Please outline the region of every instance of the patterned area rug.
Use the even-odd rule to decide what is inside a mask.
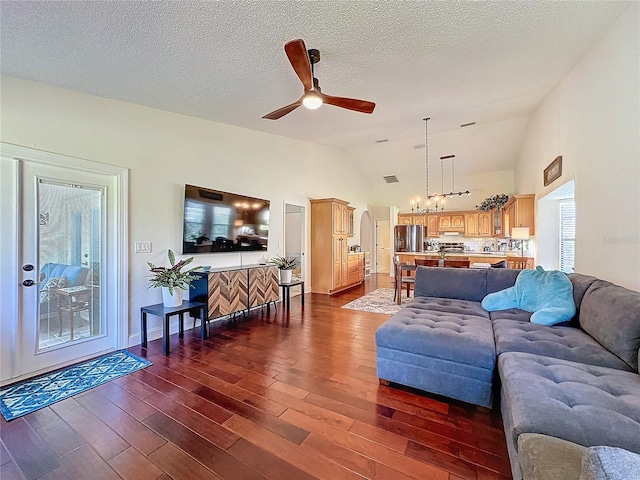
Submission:
[[[4,388],[0,390],[0,411],[7,421],[22,416],[89,389],[148,366],[153,363],[127,351],[122,350],[41,376],[30,379]]]
[[[414,298],[406,298],[406,290],[403,290],[402,295],[401,306],[394,301],[394,290],[391,288],[380,288],[344,305],[341,308],[393,315],[401,309],[401,307],[411,302]]]

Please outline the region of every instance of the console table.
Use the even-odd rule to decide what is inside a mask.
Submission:
[[[147,349],[147,314],[159,316],[164,318],[163,325],[163,350],[165,355],[169,355],[170,346],[169,333],[169,318],[173,315],[179,315],[179,337],[184,338],[184,313],[195,310],[199,310],[199,317],[201,320],[201,339],[205,341],[207,321],[205,315],[206,304],[201,302],[191,301],[183,301],[182,305],[174,307],[164,307],[163,303],[141,307],[141,325],[142,347]]]
[[[231,267],[212,269],[207,272],[194,272],[193,275],[197,277],[190,290],[190,298],[195,301],[205,303],[207,307],[206,314],[208,320],[241,313],[249,314],[252,308],[275,302],[279,299],[278,278],[278,267],[269,265],[248,265],[250,266]]]

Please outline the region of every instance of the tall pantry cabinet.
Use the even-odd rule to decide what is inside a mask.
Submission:
[[[348,246],[347,242],[349,211],[347,202],[334,198],[311,200],[311,289],[313,293],[331,294],[348,287]]]

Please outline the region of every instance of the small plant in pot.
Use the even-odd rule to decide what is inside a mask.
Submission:
[[[290,283],[292,275],[292,270],[299,266],[299,259],[292,257],[288,257],[288,258],[277,255],[270,259],[267,263],[277,266],[280,270],[280,279],[281,283]]]
[[[183,271],[182,269],[193,261],[193,257],[175,262],[175,253],[168,249],[168,257],[171,267],[157,266],[150,262],[147,262],[150,268],[149,287],[162,287],[163,303],[165,307],[173,307],[181,305],[184,291],[188,288],[196,277],[190,274],[200,267],[196,267]]]

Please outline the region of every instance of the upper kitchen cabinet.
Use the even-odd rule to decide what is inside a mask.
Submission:
[[[413,215],[411,214],[398,214],[398,225],[408,225],[412,224]]]
[[[438,225],[439,219],[437,215],[427,215],[426,219],[427,231],[427,237],[433,237],[438,238],[440,234],[438,229]]]
[[[464,214],[451,213],[453,214],[443,214],[439,215],[438,228],[439,232],[464,232],[465,226],[465,218]]]
[[[505,236],[511,236],[511,228],[516,227],[529,227],[529,232],[531,236],[535,235],[535,194],[521,194],[512,196],[505,205],[504,209],[505,215]]]
[[[478,236],[478,213],[465,213],[464,217],[465,221],[464,235],[468,237],[474,237]]]
[[[337,199],[329,199],[332,205],[333,213],[332,219],[333,233],[337,235],[342,234],[347,234],[348,210],[347,203]]]
[[[480,237],[492,237],[492,213],[490,212],[479,211],[477,215],[478,217],[477,221],[478,235]]]
[[[354,214],[355,208],[353,207],[348,206],[347,209],[347,236],[349,237],[353,237],[354,235]]]

